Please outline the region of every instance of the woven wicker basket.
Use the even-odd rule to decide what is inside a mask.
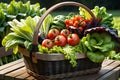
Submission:
[[[83,5],[83,4],[75,2],[70,2],[70,1],[68,2],[62,2],[55,5],[49,8],[46,12],[40,19],[38,23],[34,32],[33,39],[33,47],[32,51],[27,51],[25,48],[19,47],[19,51],[23,54],[24,60],[27,70],[29,74],[35,76],[37,79],[42,80],[48,80],[46,79],[52,80],[60,78],[73,77],[82,75],[95,73],[99,71],[101,67],[101,63],[95,63],[91,61],[83,54],[76,54],[77,56],[77,61],[78,65],[76,67],[72,67],[72,66],[69,62],[68,60],[65,60],[64,55],[59,53],[57,54],[43,54],[39,52],[37,52],[38,50],[37,51],[38,38],[37,36],[39,32],[39,29],[43,21],[48,14],[57,8],[64,6],[74,6],[81,7],[87,10],[92,17],[95,18],[93,13],[92,13],[90,9]]]

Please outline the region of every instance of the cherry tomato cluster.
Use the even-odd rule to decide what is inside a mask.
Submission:
[[[42,46],[47,47],[49,49],[53,47],[55,45],[63,47],[64,46],[67,44],[74,46],[78,44],[80,39],[79,40],[79,36],[77,34],[73,33],[71,33],[68,29],[64,29],[60,31],[57,29],[53,29],[49,30],[47,37],[47,39],[44,39],[42,42]]]
[[[69,26],[73,26],[77,28],[82,32],[83,30],[86,26],[88,20],[85,19],[79,15],[77,15],[75,16],[70,19],[66,19],[64,22],[67,28],[69,28]]]

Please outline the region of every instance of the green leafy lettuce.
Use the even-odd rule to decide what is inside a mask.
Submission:
[[[91,10],[95,16],[96,20],[98,18],[102,18],[102,21],[100,22],[103,26],[103,24],[109,27],[112,27],[113,25],[113,15],[108,13],[107,12],[105,7],[103,7],[95,6],[94,9]],[[80,15],[88,19],[92,18],[91,17],[89,13],[84,9],[80,7],[79,10],[80,11]]]
[[[18,46],[24,46],[26,49],[31,50],[31,48],[33,37],[33,33],[35,29],[40,18],[39,16],[36,16],[33,18],[29,16],[30,17],[27,17],[25,21],[25,19],[21,19],[19,22],[17,19],[12,20],[14,21],[9,21],[8,23],[11,27],[12,32],[10,33],[6,36],[4,38],[2,41],[2,45],[6,47],[6,51],[7,50],[11,48],[13,48],[14,53],[17,53],[18,51]],[[49,14],[45,19],[43,22],[43,23],[40,29],[41,33],[43,31],[47,34],[48,31],[51,23],[52,21],[52,16]]]
[[[88,34],[84,37],[82,38],[81,43],[82,43],[84,47],[82,47],[88,49],[84,51],[89,59],[94,62],[101,62],[105,59],[104,58],[108,56],[111,50],[113,50],[113,49],[115,45],[114,41],[112,39],[110,34],[106,32],[102,33],[98,34],[100,33],[94,33]]]
[[[41,8],[39,3],[31,4],[30,1],[28,1],[25,3],[21,2],[23,1],[18,1],[18,2],[14,0],[12,0],[9,4],[1,2],[0,3],[0,42],[1,44],[2,39],[9,33],[11,32],[10,27],[8,23],[8,22],[13,20],[14,19],[18,19],[16,20],[20,21],[20,19],[25,19],[29,16],[33,17],[36,16],[42,16],[46,10],[46,8]],[[2,45],[0,44],[0,48]]]
[[[51,23],[53,22],[53,18],[52,15],[49,14],[44,20],[42,26],[40,28],[40,32],[43,33],[44,33],[45,37],[47,35],[50,28]]]
[[[37,21],[41,18],[37,16],[33,17],[35,18],[27,17],[27,19],[26,20],[22,19],[19,21],[15,19],[12,21],[8,22],[11,27],[12,32],[10,33],[6,36],[4,38],[2,41],[2,45],[5,46],[6,50],[11,49],[9,48],[13,48],[13,52],[16,53],[18,52],[18,46],[20,46],[20,45],[25,47],[26,49],[30,49],[32,41],[33,36],[33,32],[35,28],[37,23],[39,22]]]
[[[95,6],[93,10],[92,11],[94,14],[96,18],[97,18],[101,17],[102,19],[101,24],[104,24],[108,26],[108,27],[112,27],[113,25],[113,15],[108,13],[107,12],[105,7],[101,7]]]

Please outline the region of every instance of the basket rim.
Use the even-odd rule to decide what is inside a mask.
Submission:
[[[38,59],[44,60],[47,61],[54,61],[65,60],[65,58],[64,54],[58,53],[53,53],[49,54],[38,52],[36,52],[37,58]],[[76,53],[76,57],[78,57],[75,59],[79,59],[86,58],[85,54],[81,53]]]
[[[64,54],[60,53],[53,53],[49,54],[40,52],[34,52],[35,55],[37,59],[47,61],[56,61],[65,60],[65,58]],[[30,57],[30,52],[24,48],[20,47],[19,48],[19,52],[20,52],[25,56]],[[77,60],[78,59],[87,58],[85,54],[83,53],[76,53]]]

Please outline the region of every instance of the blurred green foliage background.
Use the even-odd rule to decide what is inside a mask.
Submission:
[[[82,3],[90,8],[90,9],[95,8],[93,7],[97,5],[98,6],[104,6],[109,10],[120,10],[120,5],[119,7],[120,0],[15,0],[18,1],[23,1],[24,2],[31,1],[32,4],[33,2],[33,4],[37,2],[41,4],[41,7],[47,7],[48,8],[53,5],[59,2],[66,1],[74,1]],[[8,3],[12,0],[0,0],[0,2],[4,2]],[[61,9],[64,10],[64,9],[65,8]]]

